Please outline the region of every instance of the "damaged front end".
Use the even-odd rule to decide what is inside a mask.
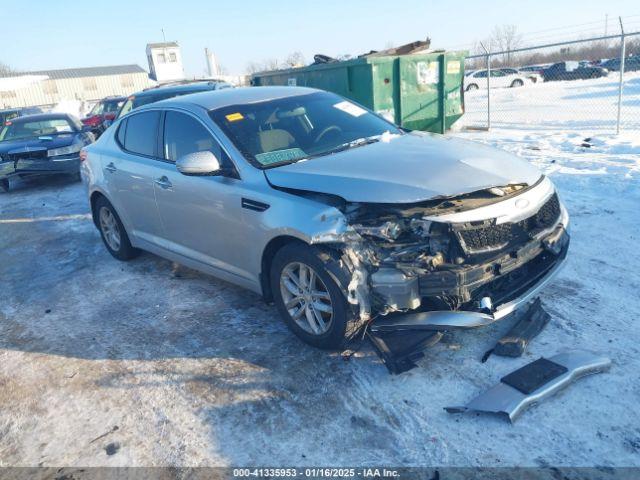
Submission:
[[[348,222],[344,232],[314,239],[314,243],[338,243],[351,272],[347,298],[363,321],[368,323],[367,334],[390,370],[396,373],[409,369],[425,347],[439,341],[442,331],[480,327],[505,317],[524,304],[529,303],[559,270],[566,256],[569,243],[567,212],[559,200],[552,183],[545,176],[533,185],[520,184],[496,187],[468,194],[407,205],[389,204],[346,204],[343,212]]]

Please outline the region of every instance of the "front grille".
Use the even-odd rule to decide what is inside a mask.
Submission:
[[[5,158],[9,161],[28,160],[47,160],[47,150],[37,150],[35,151],[29,151],[17,153],[8,154]]]
[[[558,219],[560,215],[560,202],[555,192],[536,214],[519,222],[494,225],[469,226],[457,231],[462,248],[467,253],[473,253],[498,249],[522,240],[527,240],[541,231],[551,227]]]

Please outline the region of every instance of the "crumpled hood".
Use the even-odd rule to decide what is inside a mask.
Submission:
[[[73,133],[66,134],[52,135],[50,140],[43,140],[36,138],[25,139],[21,140],[0,142],[0,155],[11,153],[19,153],[29,151],[34,151],[46,149],[52,149],[72,145],[77,136]]]
[[[477,143],[445,136],[415,132],[393,138],[388,142],[383,141],[322,157],[265,170],[268,181],[275,186],[337,195],[350,202],[387,203],[413,203],[440,197],[448,197],[492,187],[518,183],[533,184],[542,176],[537,169],[525,161],[509,153]]]

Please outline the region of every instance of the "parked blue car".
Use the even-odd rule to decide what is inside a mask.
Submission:
[[[7,121],[0,127],[0,191],[8,191],[10,187],[10,178],[17,176],[24,177],[36,175],[51,174],[66,174],[75,176],[79,178],[80,150],[94,141],[94,135],[88,131],[90,127],[84,127],[79,119],[67,114],[52,113],[17,117]]]
[[[21,107],[17,108],[4,109],[0,110],[0,126],[4,125],[5,122],[17,117],[35,114],[39,114],[44,112],[38,107]]]

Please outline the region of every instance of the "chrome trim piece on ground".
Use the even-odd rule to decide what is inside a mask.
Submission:
[[[551,396],[574,381],[586,375],[603,372],[609,369],[611,362],[610,358],[583,351],[571,351],[561,353],[547,359],[558,365],[566,368],[566,372],[554,378],[530,393],[526,394],[502,381],[490,389],[476,397],[464,406],[460,407],[446,407],[445,410],[450,413],[460,413],[471,411],[491,413],[505,416],[512,422],[529,406]]]

